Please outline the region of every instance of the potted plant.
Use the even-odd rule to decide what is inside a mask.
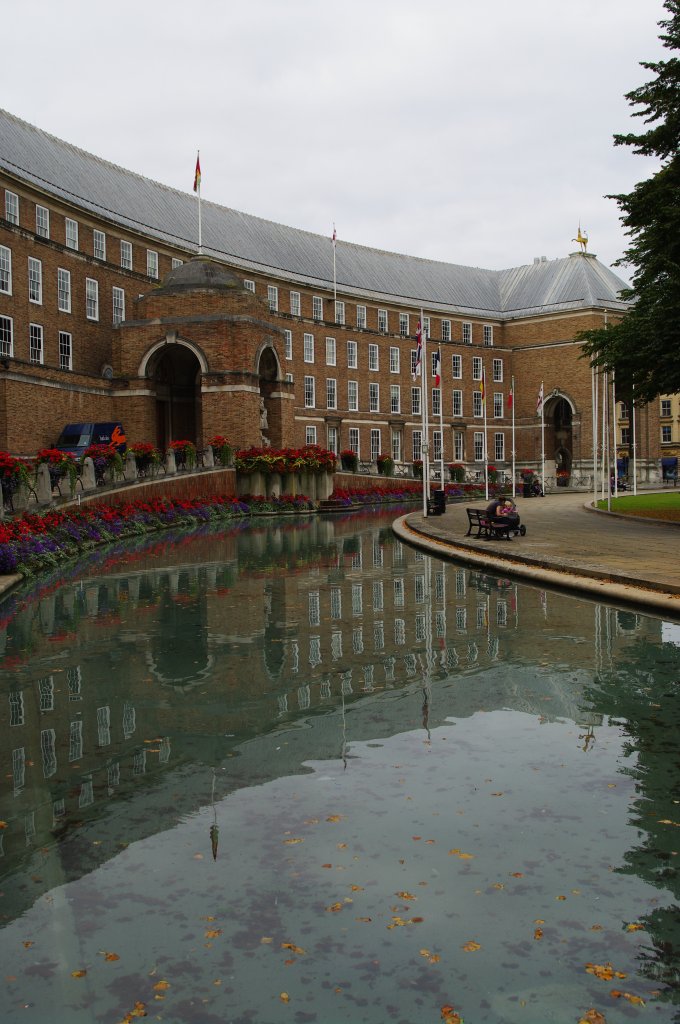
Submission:
[[[392,476],[394,468],[394,461],[389,455],[383,454],[379,454],[377,460],[377,467],[380,474],[390,477]]]
[[[73,456],[69,453],[53,448],[46,448],[39,451],[35,458],[36,465],[47,464],[49,471],[51,484],[53,489],[64,476],[69,476],[70,491],[74,494],[78,473],[78,468]]]
[[[136,467],[139,475],[145,476],[152,471],[152,468],[160,465],[161,459],[160,451],[150,443],[146,442],[138,442],[128,447],[128,451],[132,452],[135,458]]]
[[[356,472],[358,467],[358,457],[357,453],[350,449],[342,450],[340,454],[342,468],[347,471]]]
[[[461,483],[465,481],[465,467],[461,464],[449,464],[449,469],[451,481]]]
[[[497,482],[498,478],[498,471],[495,465],[488,465],[487,468],[488,477],[489,481],[493,483]]]
[[[0,450],[0,480],[2,492],[2,499],[13,511],[13,495],[22,484],[29,485],[29,471],[28,466],[23,460],[15,458],[6,452]]]
[[[187,440],[177,440],[170,443],[168,451],[173,451],[177,468],[181,468],[190,470],[194,468],[196,464],[196,449],[194,443]]]
[[[564,487],[568,486],[569,481],[570,477],[570,471],[564,468],[556,470],[556,480],[557,486],[560,486]]]
[[[414,478],[422,479],[423,475],[423,460],[414,460],[412,465]]]
[[[220,465],[225,467],[230,465],[232,456],[232,448],[227,438],[223,435],[217,434],[208,440],[208,445],[212,447],[215,460]]]
[[[95,479],[98,486],[105,484],[105,472],[110,471],[113,479],[117,475],[123,475],[124,469],[122,458],[117,448],[111,444],[91,444],[86,449],[80,459],[81,467],[87,457],[92,459],[95,471]]]

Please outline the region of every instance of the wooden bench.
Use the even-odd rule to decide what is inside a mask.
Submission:
[[[472,535],[472,531],[476,529],[475,537],[480,537],[488,539],[499,538],[504,538],[510,541],[510,532],[515,530],[513,523],[501,523],[492,521],[484,509],[467,508],[468,526],[466,536]]]

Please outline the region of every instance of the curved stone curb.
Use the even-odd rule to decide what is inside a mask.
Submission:
[[[591,571],[589,575],[582,575],[575,571],[558,570],[545,564],[534,564],[508,556],[493,555],[471,548],[435,538],[409,524],[406,515],[393,522],[392,528],[398,538],[435,556],[451,558],[488,571],[514,576],[541,588],[549,587],[560,590],[585,594],[592,599],[608,604],[645,609],[675,620],[680,620],[680,593],[658,590],[651,581],[648,586],[633,585],[611,575]]]

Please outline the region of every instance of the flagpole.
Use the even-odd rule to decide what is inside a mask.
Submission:
[[[541,387],[541,459],[542,463],[541,484],[542,493],[545,495],[545,432],[544,409],[545,402],[544,391],[544,383],[542,380]]]
[[[200,157],[200,150],[198,150],[197,155],[194,184],[194,190],[197,194],[198,202],[198,256],[202,255],[202,222],[201,199],[201,180]]]
[[[635,405],[634,384],[633,387],[633,393],[631,397],[632,402],[631,413],[632,439],[633,465],[633,492],[635,496],[637,493],[637,465],[636,450],[637,446],[636,441],[636,426]]]
[[[423,440],[422,444],[423,464],[423,515],[427,518],[427,503],[429,495],[429,437],[428,406],[425,374],[427,339],[424,323],[424,311],[421,307],[420,323],[421,339],[421,400]]]
[[[598,385],[596,377],[596,369],[594,365],[591,368],[591,390],[592,412],[592,433],[593,437],[592,442],[593,472],[593,501],[596,505],[597,499],[598,463],[597,461],[598,447],[597,437],[598,415]]]
[[[514,390],[514,376],[512,376],[511,381],[512,422],[512,492],[513,500],[516,496],[516,461],[515,438],[515,413]]]
[[[444,472],[444,443],[443,420],[443,391],[441,379],[441,356],[440,359],[440,382],[439,386],[440,394],[440,412],[439,416],[440,422],[440,487],[445,493]]]
[[[484,422],[484,462],[485,484],[485,498],[488,503],[489,497],[489,484],[488,459],[487,417],[486,394],[485,369],[483,367],[482,372],[482,398]]]
[[[334,222],[333,227],[332,245],[333,243],[333,275],[334,297],[334,312],[333,321],[337,323],[337,293],[336,270],[336,228]]]
[[[618,469],[617,446],[616,423],[616,402],[615,379],[615,371],[612,369],[612,443],[613,447],[612,452],[614,471],[614,496],[618,498]]]

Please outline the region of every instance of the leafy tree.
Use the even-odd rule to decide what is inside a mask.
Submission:
[[[654,74],[655,78],[625,95],[631,105],[637,107],[632,116],[642,117],[649,128],[641,134],[614,135],[615,145],[630,145],[636,154],[659,157],[661,168],[648,179],[637,184],[631,193],[613,196],[622,211],[621,219],[632,241],[619,263],[633,266],[632,288],[622,294],[635,302],[619,323],[583,333],[584,353],[596,365],[616,372],[618,391],[634,391],[636,403],[649,402],[660,394],[680,392],[680,58],[680,0],[665,0],[664,6],[671,17],[660,22],[662,44],[673,53],[670,59],[656,63],[642,62],[641,66]]]

